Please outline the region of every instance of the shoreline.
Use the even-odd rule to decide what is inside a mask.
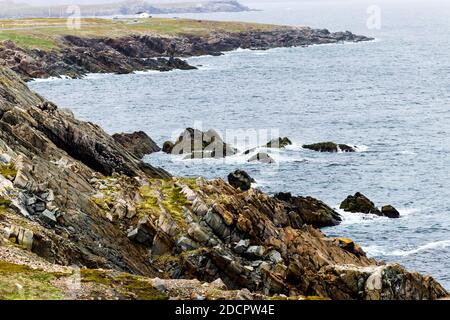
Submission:
[[[409,271],[397,264],[389,264],[369,258],[359,245],[350,239],[328,237],[320,230],[323,226],[339,223],[339,214],[320,200],[283,193],[273,196],[256,189],[243,190],[221,179],[210,180],[178,177],[146,163],[97,125],[79,120],[69,111],[62,109],[30,90],[14,71],[0,67],[0,153],[2,157],[0,179],[0,231],[0,281],[10,288],[10,280],[16,273],[35,280],[35,274],[22,266],[46,265],[45,277],[40,284],[56,293],[48,298],[78,298],[131,299],[159,298],[204,299],[305,299],[311,297],[337,300],[376,299],[436,299],[448,297],[448,292],[433,278]],[[81,73],[82,68],[105,68],[96,70],[120,70],[128,60],[107,49],[118,64],[102,65],[91,53],[103,53],[106,46],[131,53],[137,48],[164,54],[171,45],[154,39],[132,37],[99,39],[73,37],[66,40],[82,49],[93,45],[98,51],[79,51],[69,47],[62,55],[66,58],[72,54],[80,69],[69,69]],[[221,52],[220,48],[229,48],[244,43],[249,46],[270,46],[308,41],[340,41],[333,37],[356,37],[349,32],[330,37],[328,32],[308,29],[292,31],[298,38],[286,40],[286,30],[221,38],[215,43],[196,38],[180,51],[186,53]],[[80,288],[71,290],[47,280],[55,276],[51,270],[74,264],[82,267]],[[41,76],[50,75],[48,69],[39,69],[40,64],[59,55],[55,53],[43,56],[34,66]],[[30,75],[19,62],[22,78]],[[172,290],[174,283],[190,290]],[[169,38],[179,45],[184,44],[179,38]],[[140,65],[128,65],[124,72]],[[65,66],[59,66],[59,72],[66,71]],[[257,38],[265,36],[276,42]],[[43,53],[25,50],[21,53]],[[319,33],[326,37],[314,39]],[[11,289],[18,291],[13,281]],[[203,44],[197,49],[191,45]],[[311,38],[303,38],[306,32]]]
[[[167,71],[176,69],[185,70],[196,69],[183,59],[207,55],[216,56],[239,49],[264,50],[286,47],[304,47],[321,44],[335,44],[339,43],[372,41],[373,38],[356,35],[348,31],[344,32],[331,32],[326,29],[312,29],[308,27],[295,27],[268,25],[233,23],[225,24],[225,30],[219,22],[197,20],[164,19],[175,25],[181,24],[186,30],[174,35],[137,33],[131,29],[116,37],[99,36],[95,38],[91,36],[71,34],[61,31],[51,39],[53,48],[49,50],[26,48],[10,40],[3,41],[3,49],[0,53],[0,62],[21,75],[24,80],[35,78],[43,78],[67,76],[71,78],[78,78],[90,73],[129,73],[148,70]],[[217,30],[204,34],[197,34],[187,28],[192,25],[202,30],[203,24],[217,25]],[[103,27],[106,22],[97,20],[98,26],[89,25],[90,21],[85,26],[93,29]],[[49,32],[39,28],[37,39],[47,37]],[[142,21],[142,28],[152,28]],[[123,24],[115,27],[114,23],[111,28],[123,28]]]

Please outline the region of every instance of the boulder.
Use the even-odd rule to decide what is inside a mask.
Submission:
[[[251,183],[255,183],[255,180],[248,175],[245,171],[241,170],[237,170],[228,175],[228,182],[234,187],[243,191],[248,191],[251,187]]]
[[[120,144],[128,151],[139,159],[143,158],[145,155],[161,151],[161,149],[146,133],[142,131],[130,133],[119,133],[112,136],[116,142]]]
[[[354,152],[356,151],[356,147],[349,146],[344,144],[337,144],[333,142],[322,142],[320,143],[305,145],[302,146],[303,148],[315,151],[322,152],[340,152],[338,151],[347,152]]]
[[[168,154],[172,153],[173,147],[174,147],[174,143],[170,141],[165,141],[167,142],[164,142],[162,150],[163,152]]]
[[[265,147],[270,148],[284,148],[289,145],[292,145],[292,143],[290,139],[286,137],[281,138],[280,136],[279,138],[275,139],[273,139],[266,144]]]
[[[205,132],[197,129],[188,128],[180,135],[175,143],[165,142],[163,148],[164,152],[177,155],[184,154],[188,154],[187,158],[221,158],[233,155],[237,153],[238,150],[225,143],[217,132],[211,129]]]
[[[260,152],[248,159],[248,162],[259,162],[267,164],[272,164],[276,163],[275,160],[270,157],[269,154],[262,152]]]
[[[310,197],[306,197],[294,196],[290,193],[277,193],[274,197],[279,200],[282,201],[288,213],[291,226],[295,228],[300,228],[305,224],[311,225],[317,228],[339,225],[342,220],[339,214],[334,210],[321,201]]]
[[[400,216],[400,214],[398,210],[391,205],[385,205],[387,206],[383,206],[381,210],[382,215],[391,218],[399,218]]]
[[[379,215],[383,215],[380,211],[375,205],[374,203],[361,193],[357,192],[354,196],[350,195],[341,203],[340,208],[347,212],[360,213],[367,213]]]

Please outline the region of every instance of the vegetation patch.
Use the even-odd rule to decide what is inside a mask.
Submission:
[[[5,198],[1,196],[0,197],[0,209],[5,209],[9,207],[11,203],[11,200]]]
[[[63,292],[51,283],[62,275],[39,270],[34,270],[26,266],[18,265],[2,261],[0,261],[0,300],[57,300],[65,298]]]
[[[11,164],[0,164],[0,174],[6,178],[12,180],[14,179],[17,174],[17,171],[13,163],[9,163]]]
[[[140,193],[142,197],[143,201],[139,203],[138,208],[139,211],[145,214],[150,214],[157,217],[159,216],[160,208],[158,201],[158,199],[156,196],[154,191],[151,186],[145,186],[140,189]]]
[[[150,282],[146,278],[125,273],[116,274],[116,273],[109,271],[87,269],[83,269],[81,272],[81,282],[90,283],[97,285],[105,286],[112,290],[119,295],[119,298],[125,299],[148,300],[166,300],[168,297],[153,287]]]
[[[182,230],[186,230],[188,226],[185,220],[183,208],[192,204],[188,201],[182,192],[182,188],[175,185],[174,181],[170,180],[162,180],[161,190],[163,194],[164,198],[162,203],[167,212],[170,213],[173,219]]]

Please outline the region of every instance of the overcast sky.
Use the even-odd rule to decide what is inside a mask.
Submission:
[[[125,0],[13,0],[14,2],[18,2],[31,4],[36,5],[41,5],[70,4],[92,4],[105,3],[120,2]],[[146,0],[147,2],[152,3],[168,3],[185,2],[208,1],[206,0]],[[315,2],[320,1],[324,2],[331,1],[333,2],[340,1],[346,2],[357,1],[367,2],[367,0],[279,0],[283,2],[296,1],[310,1]],[[278,0],[237,0],[244,4],[249,4],[257,2],[275,2]],[[404,1],[408,2],[410,0],[396,0],[397,2]],[[418,0],[414,1],[418,3]],[[428,0],[422,0],[426,2]],[[443,0],[444,2],[449,0]],[[1,4],[2,0],[0,0]]]

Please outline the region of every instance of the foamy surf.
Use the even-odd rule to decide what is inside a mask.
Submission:
[[[403,257],[412,255],[427,251],[437,251],[445,249],[450,247],[450,240],[440,240],[442,241],[437,241],[426,244],[413,249],[405,250],[398,249],[394,250],[375,245],[363,247],[363,250],[370,256],[384,256]]]
[[[71,80],[71,78],[67,76],[63,75],[59,77],[40,78],[35,78],[29,81],[32,82],[39,83],[46,82],[50,82],[66,80]]]

